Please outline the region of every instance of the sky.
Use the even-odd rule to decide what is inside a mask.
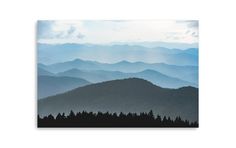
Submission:
[[[37,28],[37,42],[40,43],[54,44],[73,43],[83,43],[100,44],[104,44],[118,42],[152,42],[159,41],[163,42],[186,43],[190,44],[194,43],[198,43],[198,21],[194,20],[187,20],[189,21],[181,20],[176,21],[174,20],[112,20],[98,20],[74,21],[66,20],[56,21],[42,20],[38,21]]]

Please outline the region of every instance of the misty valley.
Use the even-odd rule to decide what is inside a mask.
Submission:
[[[124,61],[112,64],[107,64],[91,61],[85,61],[80,59],[71,60],[71,61],[50,65],[38,64],[38,127],[91,127],[95,126],[104,127],[154,127],[198,127],[198,97],[197,78],[193,78],[192,82],[184,80],[166,74],[173,72],[172,67],[179,70],[175,73],[177,76],[183,73],[187,75],[188,72],[192,74],[192,69],[194,69],[197,76],[197,67],[192,65],[189,71],[189,66],[177,66],[161,64],[156,63],[152,64],[144,63],[135,63]],[[73,124],[69,121],[71,111],[75,114]],[[63,124],[56,120],[63,114]],[[141,115],[147,115],[152,109],[152,117],[144,117]],[[87,115],[79,114],[86,111],[91,117],[86,120]],[[98,113],[104,117],[108,116],[105,121],[98,116]],[[183,124],[175,124],[176,118]],[[164,74],[156,70],[159,69],[167,73]],[[124,113],[125,120],[119,116]],[[114,69],[121,69],[121,71],[111,71]],[[170,124],[164,123],[167,118]],[[130,72],[133,67],[135,72]],[[86,67],[86,69],[78,69],[82,67]],[[145,123],[143,118],[147,120]],[[157,122],[157,117],[160,117]]]
[[[198,21],[194,20],[179,21],[173,20],[127,20],[123,21],[103,20],[89,20],[67,21],[42,20],[37,22],[37,123],[39,128],[52,127],[184,127],[197,128],[199,124],[198,110],[199,106],[198,81],[199,60],[198,55],[199,51],[198,44]]]

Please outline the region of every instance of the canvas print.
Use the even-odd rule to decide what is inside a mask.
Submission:
[[[198,20],[83,20],[74,21],[66,20],[41,20],[37,22],[37,126],[41,128],[45,127],[138,127],[184,127],[195,128],[199,126],[198,113]]]

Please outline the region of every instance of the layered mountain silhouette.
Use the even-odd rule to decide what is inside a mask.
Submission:
[[[80,78],[66,77],[60,77],[45,75],[39,75],[38,78],[38,99],[50,96],[61,93],[83,86],[90,84],[88,81]]]
[[[172,42],[168,42],[152,41],[154,42],[149,41],[146,41],[142,42],[114,42],[109,45],[115,45],[113,44],[120,45],[125,45],[123,44],[130,45],[137,45],[142,46],[148,48],[162,47],[172,49],[183,49],[181,50],[185,51],[189,49],[194,48],[194,49],[198,48],[198,44],[196,43],[180,43]]]
[[[129,61],[133,61],[133,57],[147,63],[164,63],[174,65],[178,65],[180,66],[187,65],[198,66],[198,54],[193,54],[188,49],[184,50],[178,49],[171,49],[174,47],[170,46],[169,48],[161,47],[145,47],[141,45],[143,44],[137,45],[130,45],[126,44],[118,45],[107,45],[85,44],[46,44],[38,43],[37,48],[38,46],[38,59],[40,63],[45,63],[49,64],[72,60],[76,58],[87,59],[87,57],[94,57],[90,60],[99,61],[103,61],[108,63],[111,61],[117,62],[125,59]],[[196,53],[198,52],[198,48],[194,48],[195,52]],[[179,47],[175,46],[174,48]],[[155,56],[158,55],[158,58]],[[190,49],[193,50],[193,48]],[[164,44],[159,44],[162,45]]]
[[[93,83],[101,82],[105,81],[118,79],[125,78],[129,77],[128,74],[117,71],[112,71],[96,70],[84,70],[74,69],[70,69],[70,70],[56,74],[59,76],[65,76],[81,78],[85,79]]]
[[[107,111],[112,112],[122,112],[126,113],[131,112],[147,112],[153,110],[154,114],[159,114],[163,116],[168,116],[172,117],[181,116],[182,119],[186,119],[192,121],[198,121],[198,89],[193,87],[184,87],[177,89],[172,89],[162,88],[151,83],[149,81],[137,78],[128,78],[130,79],[114,80],[100,83],[92,84],[82,87],[80,87],[64,93],[38,100],[38,115],[43,116],[51,114],[56,115],[59,113],[68,113],[72,110],[75,112],[83,111],[83,110],[87,111],[98,112],[98,111],[105,112]]]
[[[135,62],[121,61],[117,63],[111,64],[95,62],[96,61],[87,61],[79,59],[76,59],[71,61],[59,63],[48,65],[39,64],[38,66],[43,69],[54,73],[63,72],[73,69],[87,70],[88,71],[94,70],[115,71],[119,71],[125,73],[135,73],[143,71],[148,69],[153,70],[154,70],[168,76],[176,78],[193,83],[198,84],[198,67],[196,66],[182,66],[170,65],[162,63],[155,63],[151,64],[142,62]]]
[[[140,72],[134,73],[125,73],[117,71],[113,71],[95,70],[89,70],[91,71],[85,70],[72,69],[61,73],[56,74],[59,76],[66,76],[73,77],[82,78],[89,81],[93,83],[95,83],[112,80],[119,79],[127,78],[131,78],[135,77],[136,78],[141,78],[150,81],[155,84],[162,87],[171,88],[177,88],[185,86],[197,86],[197,84],[196,84],[181,80],[177,78],[173,78],[165,75],[159,72],[152,70],[145,70]]]
[[[39,75],[44,76],[54,76],[55,74],[46,70],[42,68],[38,67],[37,73],[38,71],[38,76],[41,76]]]

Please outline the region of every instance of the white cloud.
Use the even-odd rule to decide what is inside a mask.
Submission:
[[[51,43],[99,43],[122,42],[153,41],[176,42],[191,43],[198,42],[198,21],[183,21],[161,20],[136,20],[132,21],[39,21],[38,28],[42,28],[38,30],[38,42]]]

